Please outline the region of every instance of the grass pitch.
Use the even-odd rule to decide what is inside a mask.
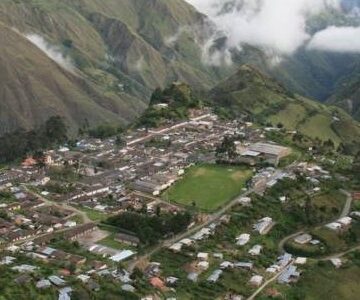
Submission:
[[[208,165],[201,165],[190,168],[186,173],[183,179],[178,182],[164,194],[164,199],[188,206],[195,205],[197,208],[208,211],[213,211],[217,209],[240,194],[246,183],[252,177],[252,171],[246,167],[230,166]]]

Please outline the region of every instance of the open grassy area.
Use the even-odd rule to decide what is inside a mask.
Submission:
[[[355,265],[339,269],[335,269],[328,261],[323,267],[316,264],[304,272],[301,279],[294,287],[290,287],[285,293],[284,299],[299,299],[310,300],[327,299],[331,300],[334,299],[350,300],[359,298],[360,286],[358,283],[360,279],[360,267]]]
[[[115,233],[112,233],[105,238],[97,242],[98,244],[109,247],[115,249],[121,250],[125,249],[129,249],[136,250],[136,247],[131,246],[124,243],[119,242],[115,240]]]
[[[164,194],[164,198],[175,202],[181,204],[189,206],[195,204],[197,208],[209,211],[215,210],[241,193],[242,188],[244,188],[246,181],[250,179],[252,175],[252,171],[245,167],[231,166],[207,165],[201,165],[190,168],[186,173],[183,179],[176,184]]]
[[[84,207],[79,208],[86,213],[89,219],[90,219],[95,222],[102,221],[104,221],[108,216],[105,214],[99,211],[92,209]]]

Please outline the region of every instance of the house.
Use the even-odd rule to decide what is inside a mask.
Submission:
[[[257,256],[260,255],[261,251],[263,247],[260,245],[254,245],[248,252],[249,254],[253,256]]]
[[[246,234],[241,234],[240,236],[236,238],[236,245],[241,246],[245,245],[249,242],[250,238],[250,234],[244,233]]]
[[[312,236],[309,234],[305,234],[307,233],[303,234],[302,234],[294,238],[294,241],[299,244],[302,245],[309,243],[312,239]]]
[[[220,264],[220,269],[224,270],[225,269],[229,269],[234,267],[234,263],[227,261],[225,261]]]
[[[182,248],[183,244],[179,243],[176,243],[172,245],[168,248],[171,250],[175,252],[180,252]]]
[[[199,274],[195,272],[192,272],[188,274],[187,279],[193,282],[197,282]]]
[[[124,250],[110,257],[110,260],[117,262],[123,261],[135,255],[137,253],[130,250]]]
[[[151,277],[149,281],[150,285],[151,285],[155,288],[162,290],[165,288],[165,283],[158,277]]]
[[[59,277],[55,275],[51,275],[53,276],[49,276],[48,279],[51,283],[59,287],[63,286],[67,283],[64,280]]]
[[[206,271],[209,267],[209,262],[205,261],[200,261],[197,265],[198,268],[204,271]]]
[[[16,259],[15,257],[7,256],[5,256],[5,258],[4,256],[0,262],[0,265],[9,265],[13,264],[13,263]]]
[[[207,261],[209,257],[209,254],[207,253],[201,252],[197,254],[197,258],[202,261]]]
[[[24,264],[21,265],[12,267],[11,269],[17,271],[21,273],[32,273],[38,269],[38,267],[30,265]]]
[[[186,238],[184,239],[182,239],[179,243],[184,245],[187,246],[192,246],[190,245],[194,244],[194,241],[190,239]]]
[[[251,270],[253,267],[253,263],[251,262],[236,262],[235,264],[234,262],[234,267],[237,268],[245,269],[247,270]]]
[[[279,256],[277,260],[277,264],[282,268],[288,265],[292,260],[292,255],[288,253],[284,253],[283,255]]]
[[[251,198],[249,197],[242,197],[238,200],[239,204],[245,205],[243,206],[246,206],[251,204]]]
[[[305,257],[297,257],[294,262],[295,264],[299,265],[303,265],[307,263],[307,258]]]
[[[347,216],[344,217],[339,219],[336,221],[342,225],[342,227],[346,227],[345,228],[350,226],[352,222],[352,218]]]
[[[125,284],[121,286],[121,288],[123,291],[130,292],[134,293],[135,291],[135,287],[131,286],[133,285],[127,284]]]
[[[253,225],[253,229],[259,233],[259,234],[264,235],[268,233],[272,227],[274,223],[273,222],[272,218],[268,217],[265,217],[261,219],[257,223]]]
[[[217,269],[219,270],[215,270],[207,279],[208,282],[215,283],[219,280],[220,277],[223,272],[224,271]]]
[[[300,275],[300,272],[297,271],[297,267],[292,265],[287,266],[285,269],[280,275],[278,278],[278,283],[282,284],[286,284],[295,282],[299,279]]]
[[[257,275],[253,275],[255,276],[252,276],[249,282],[252,286],[257,287],[258,287],[262,284],[263,280],[263,276]]]
[[[338,231],[341,230],[342,226],[340,223],[336,222],[331,222],[333,223],[330,223],[324,226],[327,228],[334,231]]]
[[[179,278],[171,276],[169,277],[167,277],[166,280],[167,285],[173,286],[178,282]]]
[[[45,289],[51,287],[51,282],[49,280],[45,279],[43,279],[39,280],[36,284],[36,287],[39,289]]]
[[[334,268],[340,268],[342,265],[343,264],[341,259],[339,258],[334,258],[330,259],[331,263],[336,267]]]
[[[140,239],[138,237],[131,235],[123,233],[118,233],[117,235],[116,233],[114,240],[119,242],[127,244],[133,246],[138,246],[140,243]]]

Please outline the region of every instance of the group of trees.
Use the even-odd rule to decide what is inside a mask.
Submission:
[[[225,135],[222,142],[217,148],[216,151],[216,157],[218,161],[225,161],[232,160],[236,159],[237,155],[235,141],[243,139],[239,136],[235,136]]]
[[[166,214],[159,214],[151,216],[134,212],[126,212],[119,215],[108,218],[105,223],[119,228],[120,229],[133,232],[140,240],[144,245],[152,245],[156,243],[161,239],[168,235],[179,233],[185,230],[190,223],[192,218],[189,212],[184,212],[176,214],[164,213]]]
[[[61,117],[57,116],[52,116],[43,125],[33,130],[27,131],[20,129],[14,132],[6,134],[0,138],[0,163],[7,163],[23,157],[29,154],[38,154],[42,151],[58,145],[63,144],[68,140],[67,133],[67,127]]]
[[[181,83],[174,83],[163,90],[160,88],[155,89],[151,97],[150,102],[150,106],[144,113],[138,122],[138,126],[144,126],[148,128],[153,127],[157,127],[163,123],[168,120],[180,120],[188,118],[188,110],[192,108],[197,108],[201,106],[201,102],[198,97],[194,95],[191,89],[188,85]],[[156,108],[155,104],[168,104],[168,107],[160,109]]]

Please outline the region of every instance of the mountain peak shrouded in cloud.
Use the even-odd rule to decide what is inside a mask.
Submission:
[[[325,28],[324,33],[318,32],[313,35],[309,33],[308,26],[308,21],[313,18],[323,13],[331,11],[337,11],[345,15],[344,5],[351,6],[352,11],[357,7],[353,2],[337,0],[186,0],[210,18],[220,32],[227,37],[226,47],[222,53],[227,56],[230,49],[236,48],[241,50],[242,45],[249,44],[262,49],[271,56],[286,56],[294,54],[299,48],[310,44],[312,48],[332,51],[349,52],[360,51],[350,43],[357,36],[360,41],[359,31],[355,28],[351,28],[343,27],[336,30],[333,28]],[[341,42],[341,46],[337,47],[331,43],[332,36],[334,33],[334,39],[333,43]],[[342,30],[345,34],[342,41],[339,38],[339,34]],[[215,54],[219,57],[219,52]],[[351,38],[352,40],[344,40]]]
[[[308,49],[312,49],[328,51],[332,52],[355,53],[360,53],[360,27],[337,27],[333,26],[319,32],[314,35],[311,41],[308,45]]]

